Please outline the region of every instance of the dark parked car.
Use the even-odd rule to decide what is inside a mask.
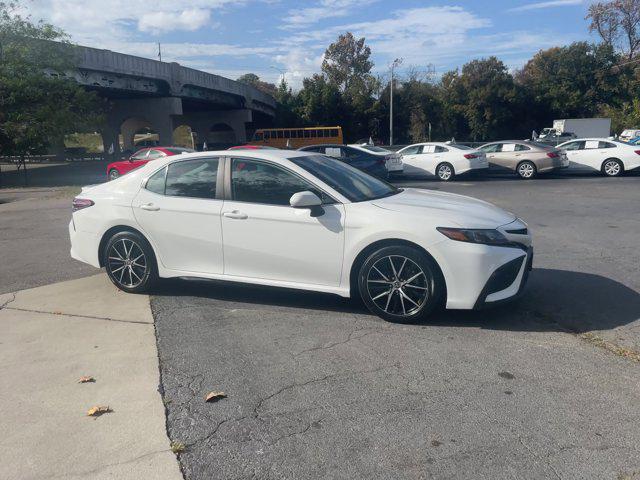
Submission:
[[[325,144],[321,145],[316,145],[306,146],[299,149],[301,151],[317,152],[338,159],[375,177],[386,179],[388,176],[385,157],[368,152],[362,148],[338,144]]]

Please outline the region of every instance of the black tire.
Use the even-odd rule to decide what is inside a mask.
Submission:
[[[119,178],[120,174],[118,170],[114,168],[109,171],[108,174],[109,181]]]
[[[446,162],[441,162],[436,168],[436,175],[440,181],[445,181],[445,182],[453,180],[456,176],[454,168],[450,163]]]
[[[425,319],[441,302],[444,292],[444,281],[436,264],[428,255],[416,248],[402,245],[383,247],[372,253],[363,263],[358,274],[358,285],[360,294],[364,303],[371,312],[387,321],[401,323],[415,323]]]
[[[603,175],[610,177],[614,177],[621,176],[624,172],[624,166],[621,161],[615,158],[609,158],[604,161],[601,167],[601,171]]]
[[[516,172],[519,177],[524,180],[529,180],[534,179],[537,175],[537,168],[533,162],[526,160],[519,163],[516,168]]]
[[[110,279],[118,289],[131,293],[144,293],[150,291],[158,282],[157,266],[155,256],[151,247],[147,240],[141,234],[131,231],[125,231],[114,234],[108,241],[102,254],[103,264]]]

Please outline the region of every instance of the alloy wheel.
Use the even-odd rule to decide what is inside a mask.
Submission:
[[[453,173],[450,166],[445,164],[441,165],[438,169],[438,176],[440,179],[445,181],[450,179],[452,177],[452,173]]]
[[[605,174],[609,176],[616,176],[620,174],[621,170],[620,163],[615,160],[610,160],[606,162],[605,161],[604,168]]]
[[[109,173],[109,178],[110,180],[114,180],[118,178],[120,175],[118,171],[114,169],[112,169]]]
[[[140,285],[144,280],[149,268],[147,259],[145,254],[141,247],[131,239],[126,238],[119,240],[111,245],[108,254],[108,267],[112,277],[121,285],[128,288],[134,288]]]
[[[534,169],[533,165],[529,163],[523,163],[518,167],[518,171],[519,175],[523,178],[532,178],[535,172]]]
[[[399,255],[390,255],[381,258],[374,263],[367,274],[367,289],[372,302],[386,313],[398,316],[409,316],[420,310],[427,300],[430,293],[428,279],[422,268],[409,258]]]

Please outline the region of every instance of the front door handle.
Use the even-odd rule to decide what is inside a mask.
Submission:
[[[223,215],[228,218],[235,219],[247,219],[248,217],[247,215],[237,210],[233,210],[235,211],[228,212],[224,212]]]
[[[160,210],[160,207],[156,206],[152,203],[147,203],[149,204],[144,204],[140,206],[141,209],[149,211],[156,211]]]

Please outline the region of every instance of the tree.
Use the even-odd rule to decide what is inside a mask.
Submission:
[[[344,118],[345,113],[345,109],[341,93],[336,86],[329,83],[324,75],[315,74],[310,78],[303,79],[303,87],[298,95],[300,104],[299,108],[299,112],[305,124],[313,126],[325,125],[326,126],[335,124],[340,118]]]
[[[102,120],[103,103],[95,94],[86,91],[66,74],[75,67],[75,57],[73,48],[62,31],[47,23],[34,23],[16,13],[16,5],[0,3],[0,50],[2,57],[0,63],[0,148],[3,154],[23,157],[28,154],[41,153],[53,144],[60,141],[66,133],[95,130]]]
[[[254,87],[263,92],[275,97],[277,89],[276,85],[268,82],[262,81],[259,76],[253,73],[248,73],[238,77],[237,81]]]
[[[342,93],[344,102],[347,107],[344,112],[343,123],[350,137],[356,138],[369,135],[374,109],[374,93],[380,88],[377,79],[370,73],[374,65],[370,59],[371,50],[365,43],[365,38],[356,39],[351,32],[339,36],[337,40],[329,46],[325,52],[322,68],[329,84],[335,87]]]
[[[298,96],[294,94],[284,78],[283,77],[277,88],[275,96],[276,102],[276,126],[281,127],[291,127],[300,126],[301,124],[300,118],[297,112],[299,103]]]
[[[597,32],[602,39],[604,43],[614,48],[619,48],[630,59],[640,52],[640,0],[615,0],[606,2],[598,2],[590,5],[586,19],[590,20],[590,32]]]

